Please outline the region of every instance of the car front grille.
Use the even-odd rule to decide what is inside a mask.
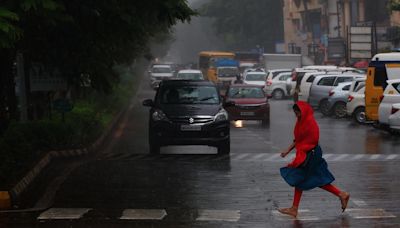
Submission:
[[[186,116],[184,117],[170,117],[170,120],[175,123],[184,124],[204,124],[212,122],[215,119],[211,116],[198,116],[192,117]],[[192,121],[189,120],[192,118]]]
[[[237,108],[244,110],[253,110],[261,108],[264,104],[259,104],[261,105],[236,105]]]

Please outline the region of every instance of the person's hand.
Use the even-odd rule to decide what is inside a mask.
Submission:
[[[280,155],[282,158],[286,157],[288,155],[289,151],[282,151]]]

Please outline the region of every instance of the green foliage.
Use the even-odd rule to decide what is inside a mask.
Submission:
[[[19,16],[15,13],[8,10],[4,8],[0,7],[0,48],[5,48],[9,47],[14,44],[12,43],[17,40],[21,37],[22,33],[21,30],[14,25],[15,22],[19,21]]]
[[[258,45],[263,46],[268,51],[275,51],[275,42],[283,40],[283,18],[282,5],[281,1],[271,0],[248,0],[244,1],[240,0],[213,0],[203,6],[201,11],[204,16],[215,18],[215,23],[214,25],[218,33],[224,40],[230,49],[234,50],[241,49],[245,50],[254,48]]]
[[[390,0],[388,3],[388,8],[393,11],[400,11],[400,0]]]

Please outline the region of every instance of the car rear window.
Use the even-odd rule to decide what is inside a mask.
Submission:
[[[217,104],[220,102],[219,97],[218,91],[217,91],[216,87],[208,86],[200,86],[187,85],[183,86],[172,86],[166,87],[161,90],[160,98],[162,104]]]
[[[287,71],[276,71],[272,73],[272,75],[273,79],[279,75],[280,74],[285,72],[289,72]]]
[[[350,86],[352,85],[347,85],[343,87],[342,90],[345,91],[349,91],[350,90]]]
[[[321,79],[318,83],[318,85],[323,86],[333,86],[335,81],[336,77],[325,77]]]
[[[337,77],[337,79],[334,84],[334,86],[336,86],[340,84],[338,83],[348,82],[353,80],[353,77]]]
[[[179,73],[177,76],[177,78],[187,80],[202,80],[204,79],[201,73]]]
[[[380,86],[384,89],[385,89],[387,85],[388,75],[387,77],[386,67],[376,67],[375,69],[374,82],[374,86]]]
[[[311,83],[314,81],[315,78],[315,75],[312,75],[305,81]]]
[[[266,77],[266,75],[264,74],[247,74],[246,76],[246,80],[249,81],[265,81]]]
[[[291,78],[292,75],[290,74],[287,74],[280,76],[279,81],[285,81],[290,78]]]
[[[262,88],[254,87],[233,87],[229,89],[228,96],[230,98],[264,98],[265,96],[264,92],[263,92]]]
[[[171,70],[171,68],[167,67],[153,67],[152,72],[155,73],[169,73],[173,72]]]

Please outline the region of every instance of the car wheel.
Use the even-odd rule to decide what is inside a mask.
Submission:
[[[283,99],[284,95],[284,91],[280,89],[277,89],[273,91],[272,95],[274,99],[279,100]]]
[[[332,115],[332,112],[330,108],[329,110],[328,100],[322,100],[320,103],[319,108],[322,114],[326,116],[328,116]]]
[[[337,102],[334,106],[333,110],[336,118],[343,118],[345,117],[347,113],[346,110],[347,110],[346,107],[346,103],[342,102]]]
[[[218,154],[229,154],[230,152],[230,139],[228,138],[229,139],[225,140],[219,144],[217,148],[218,148]]]
[[[365,124],[366,120],[365,107],[361,107],[357,108],[354,112],[353,117],[354,115],[354,119],[357,123],[361,124]]]

